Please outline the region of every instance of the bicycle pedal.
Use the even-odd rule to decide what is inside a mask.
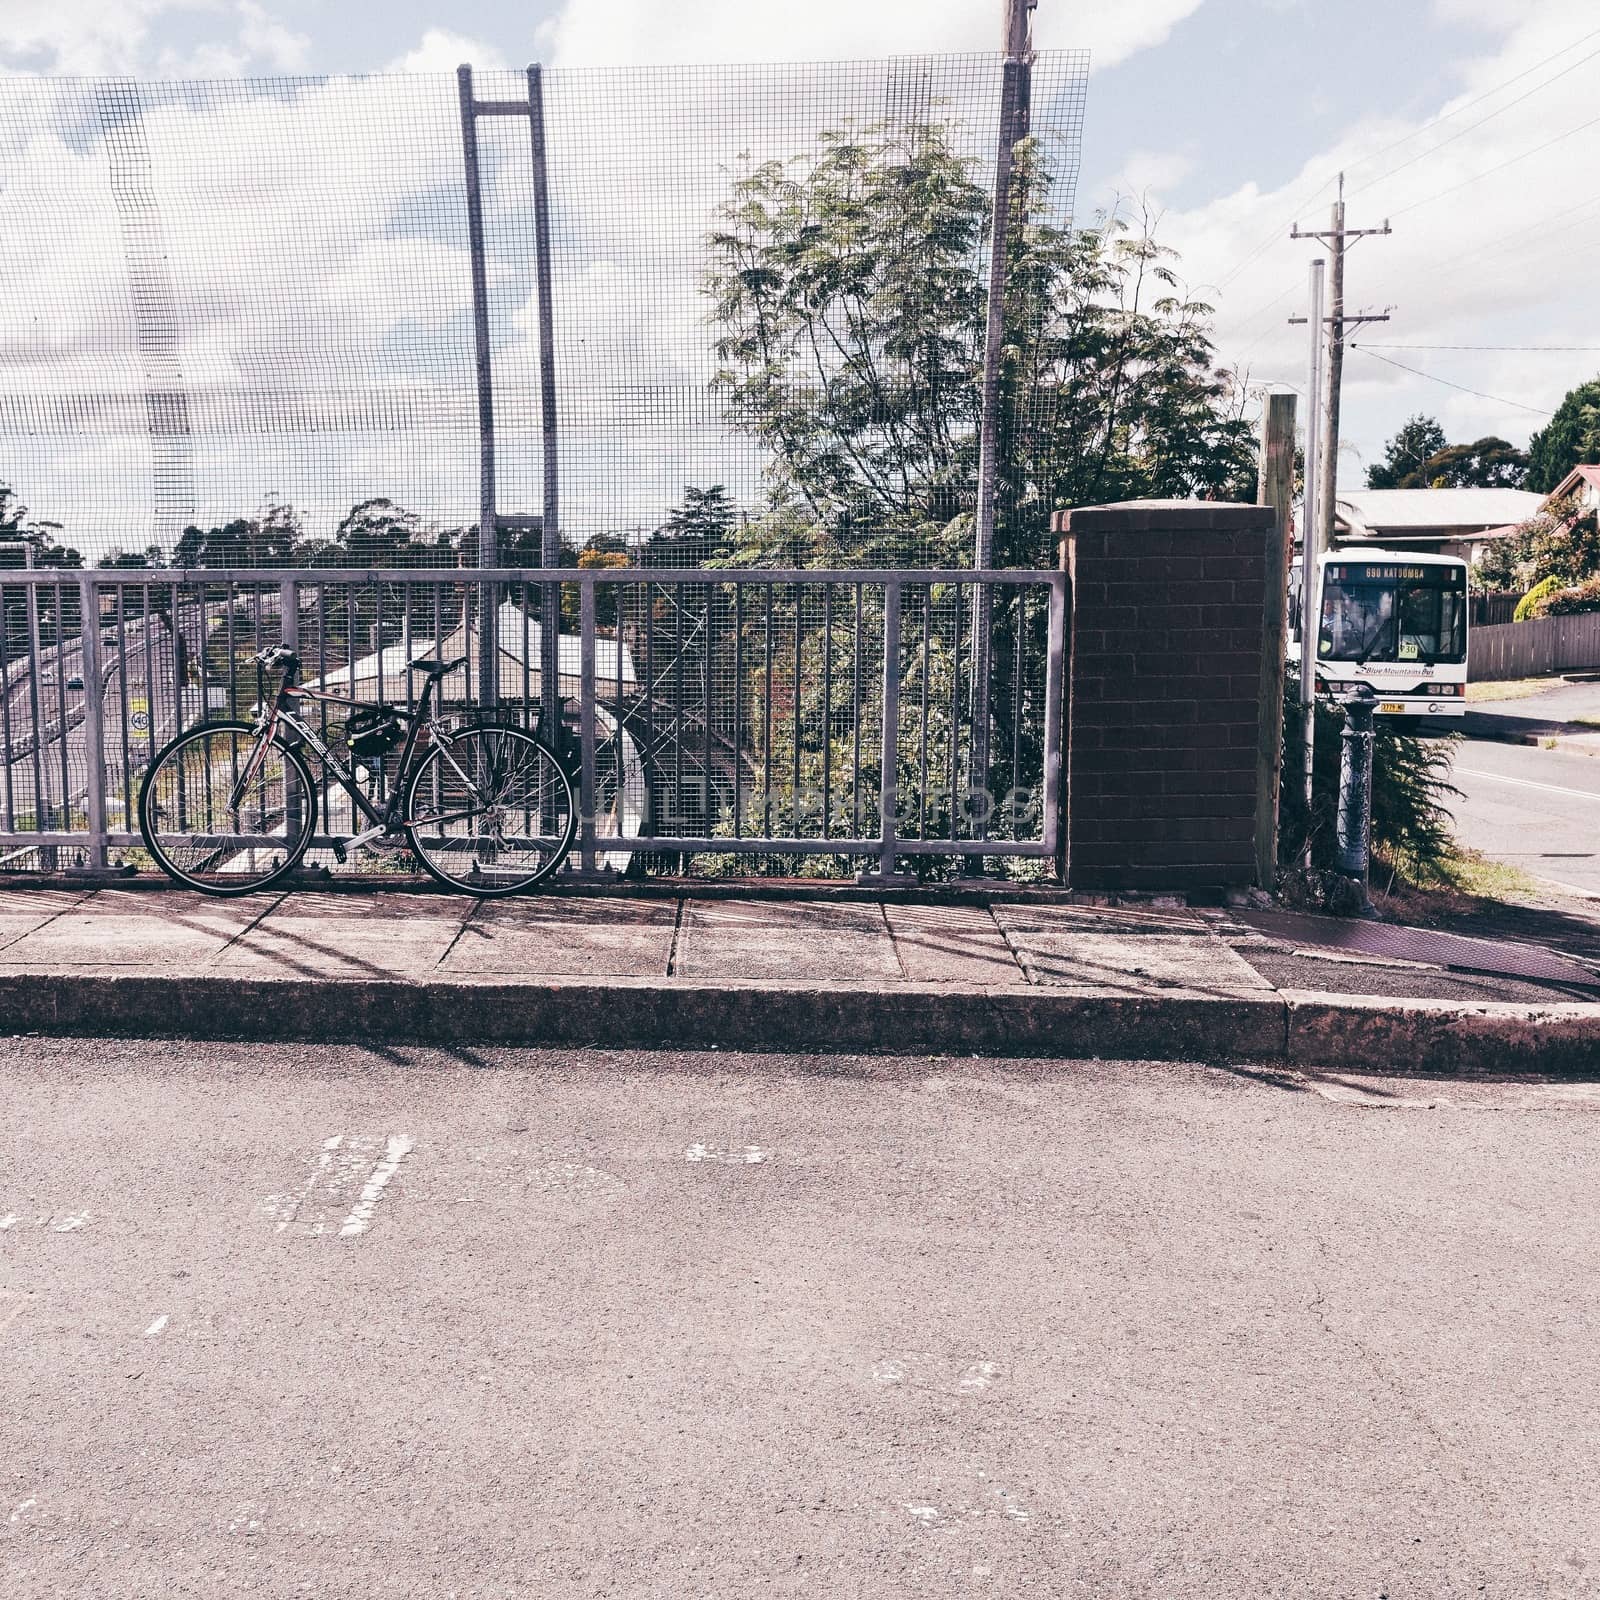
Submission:
[[[348,853],[342,841],[333,840],[330,845],[332,853],[337,863],[342,865],[346,863],[348,858]]]

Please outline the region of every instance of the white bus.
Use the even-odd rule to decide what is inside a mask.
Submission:
[[[1320,622],[1316,642],[1316,690],[1320,698],[1343,698],[1366,682],[1378,698],[1378,715],[1414,719],[1458,723],[1464,714],[1468,655],[1467,564],[1459,558],[1435,554],[1347,548],[1320,557]]]

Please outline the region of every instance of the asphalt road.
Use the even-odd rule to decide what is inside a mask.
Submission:
[[[1464,795],[1453,807],[1459,839],[1470,848],[1520,868],[1545,881],[1588,894],[1600,894],[1600,758],[1538,747],[1470,740],[1458,748],[1452,780]]]
[[[1600,1291],[1594,1154],[1600,1085],[1368,1084],[1180,1067],[496,1051],[469,1053],[24,1040],[4,1052],[0,1141],[0,1569],[7,1600],[49,1595],[584,1596],[1500,1596],[1593,1595],[1600,1572],[1600,1392],[1591,1377]]]

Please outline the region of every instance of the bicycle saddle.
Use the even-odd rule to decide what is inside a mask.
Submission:
[[[441,678],[456,670],[465,664],[467,658],[463,656],[447,661],[428,659],[419,659],[409,663],[410,670],[425,673],[434,678]]]

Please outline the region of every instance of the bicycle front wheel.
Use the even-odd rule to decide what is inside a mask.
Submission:
[[[274,742],[262,746],[252,726],[244,723],[210,724],[178,736],[158,754],[145,776],[139,795],[139,823],[145,843],[159,867],[181,885],[212,895],[235,896],[266,888],[294,869],[310,844],[317,817],[316,791],[300,755]]]
[[[425,869],[442,884],[482,897],[497,897],[528,889],[558,870],[571,845],[577,822],[572,783],[559,761],[543,743],[519,729],[481,724],[438,739],[414,771],[406,797],[406,824],[413,848]]]

